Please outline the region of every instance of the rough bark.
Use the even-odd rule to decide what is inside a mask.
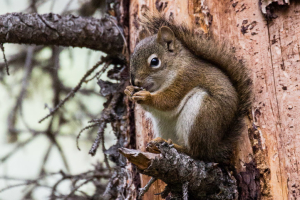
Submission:
[[[90,17],[82,17],[71,15],[61,16],[57,14],[50,13],[41,15],[36,13],[32,14],[12,13],[0,16],[0,43],[11,43],[45,45],[54,45],[78,47],[86,47],[95,50],[99,50],[111,55],[121,54],[124,42],[120,30],[117,26],[117,22],[111,17],[101,19],[97,19]]]
[[[270,163],[275,162],[279,164],[277,171],[273,171],[273,177],[277,176],[280,181],[283,199],[300,199],[300,173],[299,169],[300,155],[300,139],[299,135],[300,129],[300,120],[299,116],[300,110],[300,89],[299,85],[300,75],[299,65],[300,59],[300,40],[299,36],[300,30],[300,2],[292,1],[289,7],[277,7],[276,12],[278,17],[267,24],[268,32],[269,54],[271,63],[272,75],[270,78],[274,81],[275,103],[274,107],[269,108],[277,118],[272,125],[266,121],[267,117],[266,109],[269,109],[263,105],[267,100],[261,99],[262,102],[256,107],[257,121],[261,126],[263,134],[267,141],[265,145],[270,153]],[[267,132],[268,126],[276,127],[276,132],[272,133]],[[276,135],[276,141],[270,141],[269,134]],[[274,151],[269,148],[272,147],[268,144],[273,144],[276,148]]]
[[[189,199],[238,199],[238,193],[235,178],[227,171],[217,165],[219,164],[200,161],[195,160],[184,154],[179,153],[170,145],[166,143],[161,143],[157,147],[161,153],[157,154],[145,152],[141,152],[140,150],[134,150],[123,148],[119,151],[131,162],[136,165],[142,174],[145,174],[164,181],[167,185],[162,194],[163,199],[168,196],[170,191],[172,198],[183,198],[183,186],[187,184],[187,193],[185,192]]]
[[[247,120],[248,128],[245,132],[239,146],[236,151],[236,159],[237,178],[241,199],[276,199],[280,200],[291,199],[296,199],[300,197],[299,189],[300,185],[299,174],[299,129],[300,119],[298,115],[300,107],[298,82],[300,78],[298,66],[300,58],[299,47],[299,23],[300,3],[293,1],[287,6],[288,1],[267,1],[268,5],[273,6],[273,10],[276,15],[270,22],[262,12],[262,8],[259,1],[244,0],[234,1],[216,0],[210,1],[184,0],[186,1],[170,0],[132,0],[131,5],[131,35],[130,50],[134,49],[139,29],[139,25],[137,19],[143,7],[147,7],[151,10],[159,10],[178,23],[185,22],[197,31],[205,31],[205,25],[209,34],[215,35],[221,40],[228,41],[235,49],[240,58],[244,57],[252,74],[254,89],[254,100],[252,112],[252,116]],[[135,110],[137,143],[137,147],[144,152],[145,146],[153,136],[151,121],[146,118],[143,110],[137,106]],[[155,185],[143,199],[153,199],[154,193],[158,193],[164,186]],[[148,182],[148,178],[142,175],[142,187]],[[207,20],[206,16],[210,16],[211,21]],[[283,3],[286,5],[276,5]]]

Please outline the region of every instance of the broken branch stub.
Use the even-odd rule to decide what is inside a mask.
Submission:
[[[182,184],[188,184],[188,195],[190,199],[238,199],[238,193],[235,179],[226,169],[222,168],[216,163],[205,162],[192,159],[192,158],[187,155],[177,152],[177,150],[167,143],[161,143],[156,146],[162,153],[158,154],[123,148],[119,149],[120,153],[124,155],[129,161],[137,166],[141,173],[156,178],[160,179],[166,183],[168,188],[171,192],[171,197],[176,197],[183,198]],[[166,197],[164,193],[161,196]]]

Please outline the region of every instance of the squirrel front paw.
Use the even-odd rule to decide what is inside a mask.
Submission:
[[[131,101],[134,101],[140,104],[146,104],[150,103],[151,99],[151,93],[149,91],[141,90],[141,88],[140,87],[132,86],[127,86],[125,90],[124,89],[124,93],[128,96]]]
[[[151,98],[151,93],[148,91],[139,91],[135,93],[132,96],[132,100],[137,102],[138,103],[142,104],[146,104],[150,102]]]
[[[165,142],[171,144],[172,144],[172,143],[171,139],[170,142],[160,137],[157,137],[155,138],[148,143],[146,147],[146,151],[151,152],[149,153],[154,153],[158,154],[161,153],[158,147],[159,143],[161,143]]]
[[[165,142],[169,144],[169,145],[173,145],[173,146],[178,152],[188,154],[189,156],[189,152],[187,148],[183,146],[181,146],[177,144],[173,143],[171,139],[166,140],[160,137],[156,137],[147,144],[146,151],[147,151],[151,153],[156,153],[156,154],[160,153],[160,151],[158,147],[159,142],[160,143],[164,143]]]
[[[128,85],[124,91],[124,93],[128,96],[131,101],[132,101],[132,97],[135,92],[141,90],[139,87],[134,86],[130,85],[129,87]]]

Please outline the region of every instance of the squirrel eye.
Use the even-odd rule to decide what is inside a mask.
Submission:
[[[161,62],[157,56],[156,54],[153,54],[148,58],[148,62],[151,68],[159,68],[161,64]]]
[[[151,66],[155,66],[154,67],[159,65],[159,60],[156,56],[154,59],[153,57],[150,63]]]

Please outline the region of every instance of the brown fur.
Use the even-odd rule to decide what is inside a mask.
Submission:
[[[167,112],[176,109],[186,94],[194,88],[198,87],[205,90],[208,94],[204,99],[202,103],[195,122],[189,133],[189,144],[185,147],[190,155],[196,158],[209,161],[222,162],[226,162],[237,142],[243,127],[243,118],[251,107],[251,82],[246,68],[242,63],[237,61],[234,56],[225,45],[222,45],[211,39],[206,39],[202,34],[196,34],[184,25],[177,25],[167,20],[161,15],[147,13],[141,21],[145,29],[141,37],[146,37],[145,31],[152,35],[141,40],[132,56],[131,63],[131,72],[133,84],[137,86],[150,89],[150,91],[144,91],[134,92],[133,86],[129,86],[125,92],[131,98],[141,104],[163,112]],[[146,60],[152,53],[158,53],[162,67],[157,69],[150,68]],[[173,74],[176,74],[170,85],[163,90],[156,92]],[[175,38],[167,31],[160,32],[162,26],[168,27],[174,34]],[[153,83],[158,83],[152,87],[149,86]]]

